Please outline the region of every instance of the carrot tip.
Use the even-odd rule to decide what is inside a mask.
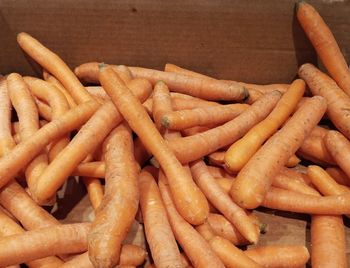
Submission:
[[[305,4],[307,4],[307,2],[303,0],[296,2],[295,7],[297,12],[298,12],[300,5]]]

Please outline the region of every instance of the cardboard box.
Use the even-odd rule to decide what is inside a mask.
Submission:
[[[97,61],[162,69],[165,63],[169,62],[220,78],[231,79],[253,83],[289,83],[296,75],[298,65],[307,62],[317,64],[318,60],[314,50],[301,29],[294,15],[294,1],[286,0],[212,1],[208,0],[174,1],[151,0],[147,1],[137,0],[114,1],[110,0],[68,0],[54,1],[34,0],[30,1],[20,0],[1,0],[0,5],[0,73],[18,72],[24,74],[33,74],[33,70],[16,44],[16,33],[23,31],[28,32],[62,57],[72,68],[87,61]],[[260,245],[273,244],[304,244],[309,246],[310,234],[308,223],[310,218],[304,215],[262,210],[258,214],[262,221],[268,224],[268,232],[261,237]],[[350,62],[350,0],[324,0],[322,1],[308,1],[315,6],[332,30],[348,62]],[[59,206],[55,215],[65,222],[73,222],[81,220],[91,220],[92,212],[82,185],[70,180],[63,198],[59,200]],[[142,244],[140,226],[135,226],[137,231],[131,233],[130,240]]]

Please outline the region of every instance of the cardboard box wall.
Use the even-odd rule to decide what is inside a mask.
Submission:
[[[274,83],[289,82],[296,76],[297,66],[305,62],[311,62],[317,64],[318,60],[314,50],[302,31],[294,15],[294,1],[287,0],[213,1],[206,0],[200,1],[155,1],[127,0],[121,1],[73,0],[46,1],[42,0],[0,0],[0,73],[18,72],[24,74],[33,74],[33,70],[16,44],[16,33],[23,31],[28,32],[62,57],[72,68],[87,61],[101,61],[111,63],[140,66],[162,69],[165,63],[169,62],[217,77],[255,83]],[[268,233],[262,236],[260,244],[309,244],[308,217],[281,212],[276,215],[270,211],[258,212],[261,219],[268,224]],[[350,0],[325,0],[323,1],[310,1],[318,10],[333,32],[348,62],[350,62]],[[91,220],[92,211],[82,186],[71,181],[61,199],[55,215],[65,222],[73,222],[83,220]],[[140,244],[144,243],[138,225],[134,228],[129,240]]]

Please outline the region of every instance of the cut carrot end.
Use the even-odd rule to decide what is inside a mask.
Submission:
[[[262,223],[259,225],[259,229],[261,234],[265,234],[267,232],[268,228],[268,224],[264,223]]]
[[[244,86],[243,88],[244,92],[244,96],[243,101],[244,102],[248,100],[250,96],[249,92]]]
[[[98,66],[100,71],[107,67],[107,66],[103,61],[101,64],[100,62]]]
[[[298,12],[300,5],[307,4],[307,2],[303,0],[296,2],[295,7],[296,11]]]
[[[170,123],[168,119],[166,116],[163,116],[161,119],[161,125],[165,128],[169,128],[170,124]]]

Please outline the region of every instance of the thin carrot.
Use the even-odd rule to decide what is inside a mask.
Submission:
[[[231,192],[231,196],[236,203],[245,208],[255,208],[260,205],[269,189],[273,179],[291,156],[300,146],[305,138],[317,124],[326,110],[326,102],[322,97],[316,96],[306,101],[294,114],[290,120],[259,149],[243,168],[239,173],[232,185]]]
[[[338,183],[342,185],[348,186],[349,188],[350,184],[350,180],[346,174],[340,169],[335,167],[330,167],[326,169],[326,172]]]
[[[40,153],[41,150],[51,142],[56,139],[75,129],[85,123],[96,110],[99,106],[94,102],[88,102],[77,106],[76,108],[70,110],[60,118],[52,121],[41,128],[29,139],[20,143],[8,154],[0,159],[0,187],[4,186],[12,178],[36,156]]]
[[[155,84],[152,99],[153,99],[152,104],[153,102],[152,109],[152,113],[155,124],[158,130],[161,130],[163,126],[161,121],[164,115],[172,111],[172,105],[168,87],[167,86],[164,82],[160,81],[159,81]]]
[[[270,245],[268,246],[263,246],[252,248],[250,248],[244,252],[248,257],[252,259],[259,264],[264,267],[273,268],[298,268],[302,267],[306,264],[310,257],[308,250],[305,246],[276,246]]]
[[[74,74],[60,57],[56,54],[44,46],[37,40],[28,34],[22,32],[17,35],[17,41],[21,48],[32,58],[37,62],[44,68],[58,79],[73,98],[76,103],[79,104],[86,101],[93,101],[93,98],[87,93],[82,85]]]
[[[325,137],[324,140],[328,151],[339,166],[345,173],[348,177],[350,174],[350,168],[348,164],[349,163],[350,155],[349,156],[350,150],[350,144],[349,140],[340,133],[336,131],[329,131]]]
[[[87,177],[88,176],[96,178],[104,178],[105,176],[105,162],[103,161],[94,161],[96,162],[91,162],[83,163],[79,164],[76,168],[72,173],[72,175],[77,176],[83,176]]]
[[[183,267],[178,247],[170,226],[162,199],[157,185],[154,179],[150,173],[148,173],[146,169],[141,172],[139,177],[140,199],[140,204],[144,223],[146,238],[152,254],[152,259],[158,268]]]
[[[99,179],[98,178],[90,177],[83,177],[83,181],[87,189],[90,201],[95,211],[100,205],[102,201],[103,197],[103,191],[101,183]]]
[[[332,77],[345,92],[346,94],[350,96],[350,74],[347,63],[331,31],[320,15],[314,8],[314,7],[304,1],[300,1],[296,7],[296,13],[298,20],[305,32],[315,49],[322,62]]]
[[[324,214],[333,215],[350,214],[350,194],[344,194],[336,196],[328,196],[324,197],[298,193],[288,190],[271,187],[269,191],[266,195],[262,205],[268,208],[276,209],[286,211],[303,213],[312,214]]]
[[[136,214],[138,206],[139,198],[137,179],[139,171],[133,155],[133,147],[131,130],[122,124],[111,132],[104,142],[106,165],[106,178],[105,193],[101,205],[96,211],[96,217],[92,224],[88,239],[89,247],[89,256],[91,261],[95,267],[113,267],[119,262],[121,246],[122,241],[124,240]]]
[[[171,194],[169,188],[166,184],[166,179],[164,176],[163,172],[160,172],[159,177],[159,187],[163,202],[167,211],[168,218],[176,239],[179,243],[186,254],[190,260],[194,267],[202,268],[207,267],[225,267],[220,260],[211,249],[209,245],[205,240],[189,223],[184,220],[178,212],[172,199]]]
[[[41,102],[38,98],[34,98],[34,100],[36,104],[38,110],[39,116],[47,121],[51,121],[52,119],[52,111],[50,106],[42,101]]]
[[[288,160],[285,166],[288,167],[294,167],[300,163],[301,159],[299,158],[294,154],[288,159]]]
[[[169,178],[169,182],[177,208],[182,216],[188,221],[193,224],[201,224],[205,219],[209,211],[207,200],[195,184],[190,176],[185,171],[160,134],[139,101],[132,95],[130,91],[120,79],[111,67],[102,67],[100,71],[100,82],[130,126],[138,136],[149,152],[151,152],[160,164]]]
[[[71,224],[61,225],[39,229],[39,230],[28,231],[22,234],[17,234],[0,238],[0,244],[2,249],[0,252],[0,265],[3,266],[22,263],[58,254],[77,253],[86,250],[87,246],[87,236],[90,225],[89,223],[81,223],[77,224]]]
[[[287,92],[283,95],[271,113],[262,121],[251,129],[239,140],[232,145],[227,151],[225,155],[225,163],[228,169],[234,172],[239,172],[242,168],[259,149],[266,140],[277,131],[280,126],[285,122],[292,112],[304,93],[305,87],[305,82],[299,79],[294,81]]]
[[[232,120],[220,126],[198,134],[191,136],[177,139],[167,142],[181,163],[187,163],[196,160],[217,150],[227,145],[231,144],[246,133],[250,128],[265,118],[271,111],[279,99],[281,95],[279,92],[275,91],[276,92],[269,93],[265,95],[253,104],[244,112]],[[187,148],[192,148],[190,153]]]
[[[311,91],[314,95],[319,95],[325,98],[327,102],[327,114],[335,126],[348,138],[350,138],[350,97],[340,89],[334,81],[327,75],[321,71],[311,64],[303,64],[299,69],[298,73],[301,78],[305,80]]]

